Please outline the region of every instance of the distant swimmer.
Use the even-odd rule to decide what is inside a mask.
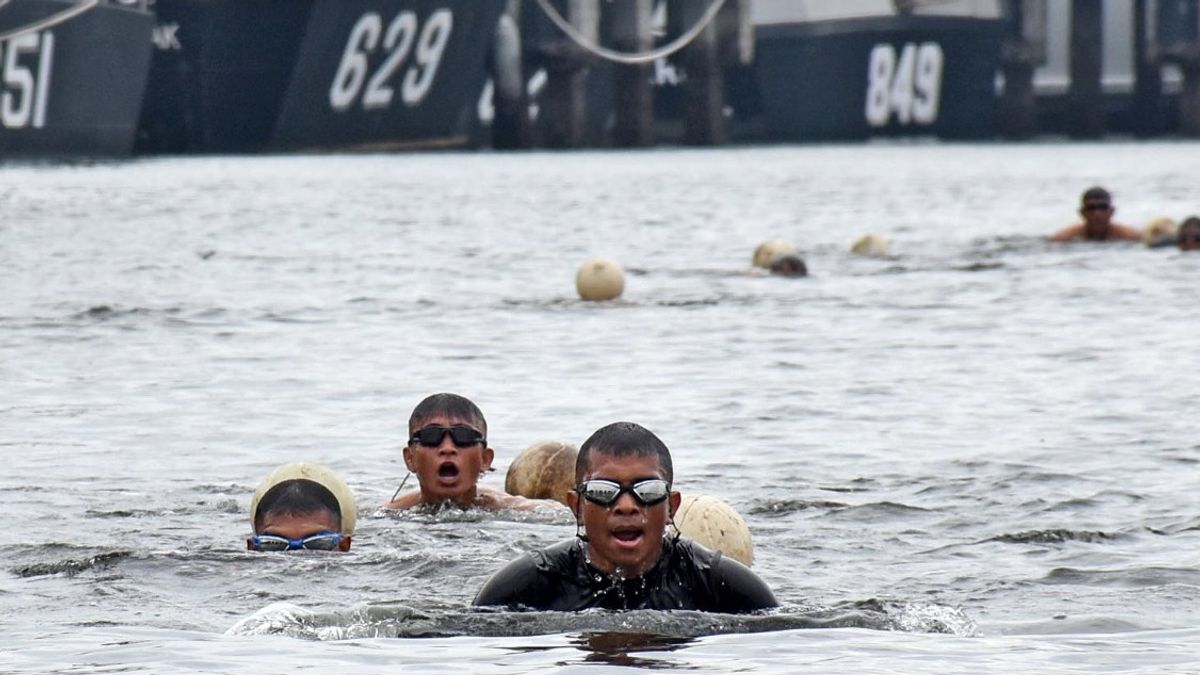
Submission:
[[[575,538],[519,557],[490,578],[475,597],[474,605],[561,611],[576,611],[590,608],[619,609],[695,610],[726,613],[742,613],[779,606],[771,590],[756,574],[739,562],[678,536],[666,536],[666,528],[681,504],[680,492],[672,491],[673,469],[669,450],[655,434],[635,423],[618,422],[599,429],[581,446],[576,465],[576,489],[567,496],[580,531]]]
[[[1200,250],[1200,217],[1190,216],[1183,221],[1180,225],[1176,235],[1176,242],[1180,250]]]
[[[385,508],[406,509],[422,505],[433,507],[451,504],[464,508],[477,507],[497,510],[502,509],[531,510],[537,508],[563,508],[552,500],[533,500],[478,486],[479,478],[491,468],[495,453],[487,444],[487,423],[480,409],[470,399],[451,393],[438,393],[425,398],[412,411],[409,422],[409,441],[402,454],[408,470],[417,476],[418,489],[398,496],[386,504]]]
[[[1051,241],[1061,242],[1078,240],[1097,241],[1119,240],[1140,241],[1143,235],[1139,230],[1113,222],[1112,217],[1115,212],[1110,192],[1101,187],[1092,187],[1084,192],[1081,199],[1080,215],[1084,218],[1083,222],[1068,227],[1049,237]]]
[[[805,263],[799,256],[792,254],[787,254],[776,258],[772,261],[769,267],[769,271],[774,275],[788,277],[803,277],[807,275],[807,268]]]
[[[325,466],[307,463],[291,463],[276,469],[260,485],[252,498],[250,511],[254,534],[247,539],[247,549],[254,551],[285,551],[296,550],[349,551],[356,517],[356,509],[353,497],[345,483]]]

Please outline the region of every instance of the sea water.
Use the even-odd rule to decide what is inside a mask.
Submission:
[[[1200,255],[1127,243],[1051,245],[1044,236],[1076,220],[1080,192],[1095,183],[1114,191],[1117,220],[1139,228],[1154,217],[1200,213],[1200,146],[1194,143],[1045,143],[1023,145],[910,143],[620,152],[165,158],[101,164],[13,165],[0,168],[0,510],[0,670],[7,672],[568,672],[586,666],[724,673],[1180,673],[1200,671],[1197,298]],[[754,536],[756,570],[784,605],[763,617],[651,612],[556,614],[472,610],[471,597],[489,575],[525,551],[575,536],[570,513],[389,512],[379,509],[402,481],[407,415],[422,397],[442,390],[468,395],[484,409],[498,460],[483,484],[502,488],[506,466],[523,447],[551,438],[578,444],[605,423],[631,419],[655,431],[673,451],[678,490],[721,497],[743,514]],[[272,468],[295,459],[326,463],[350,482],[359,502],[359,523],[350,553],[248,554],[250,493]],[[572,278],[591,255],[615,258],[628,274],[622,299],[604,304],[578,301]],[[785,280],[751,268],[754,246],[776,237],[795,244],[811,276]],[[850,244],[868,232],[890,239],[889,257],[851,255]]]

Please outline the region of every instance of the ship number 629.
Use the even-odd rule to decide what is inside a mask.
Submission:
[[[330,106],[338,112],[348,110],[361,95],[362,105],[365,110],[384,108],[391,104],[394,94],[392,78],[405,63],[412,51],[414,57],[400,84],[401,101],[410,108],[420,104],[431,88],[453,27],[453,15],[449,9],[439,9],[430,15],[423,26],[419,26],[416,14],[410,10],[401,12],[384,28],[381,16],[374,12],[365,13],[353,26],[329,91]],[[372,74],[368,57],[381,48],[387,55]]]
[[[909,42],[901,48],[898,61],[896,48],[889,44],[877,44],[870,53],[865,109],[866,120],[871,127],[886,127],[894,114],[899,125],[929,125],[937,121],[942,83],[944,55],[940,45],[931,41],[918,45]]]

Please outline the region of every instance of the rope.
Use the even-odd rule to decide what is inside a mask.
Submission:
[[[593,43],[585,36],[577,30],[550,4],[550,0],[537,0],[538,4],[553,24],[580,47],[594,55],[607,60],[627,65],[642,65],[671,55],[691,43],[714,19],[726,0],[712,0],[708,8],[692,28],[667,45],[647,52],[631,53],[619,52]]]
[[[15,36],[30,32],[37,32],[63,23],[92,9],[99,4],[99,0],[83,0],[78,4],[41,20],[13,30],[0,34],[0,43]]]

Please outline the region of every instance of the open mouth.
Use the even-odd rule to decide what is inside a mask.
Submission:
[[[438,468],[437,474],[439,478],[447,481],[451,481],[458,478],[460,471],[458,466],[452,462],[443,462]]]
[[[611,532],[612,537],[619,546],[626,547],[636,547],[643,539],[645,530],[641,527],[628,526],[615,528]]]

